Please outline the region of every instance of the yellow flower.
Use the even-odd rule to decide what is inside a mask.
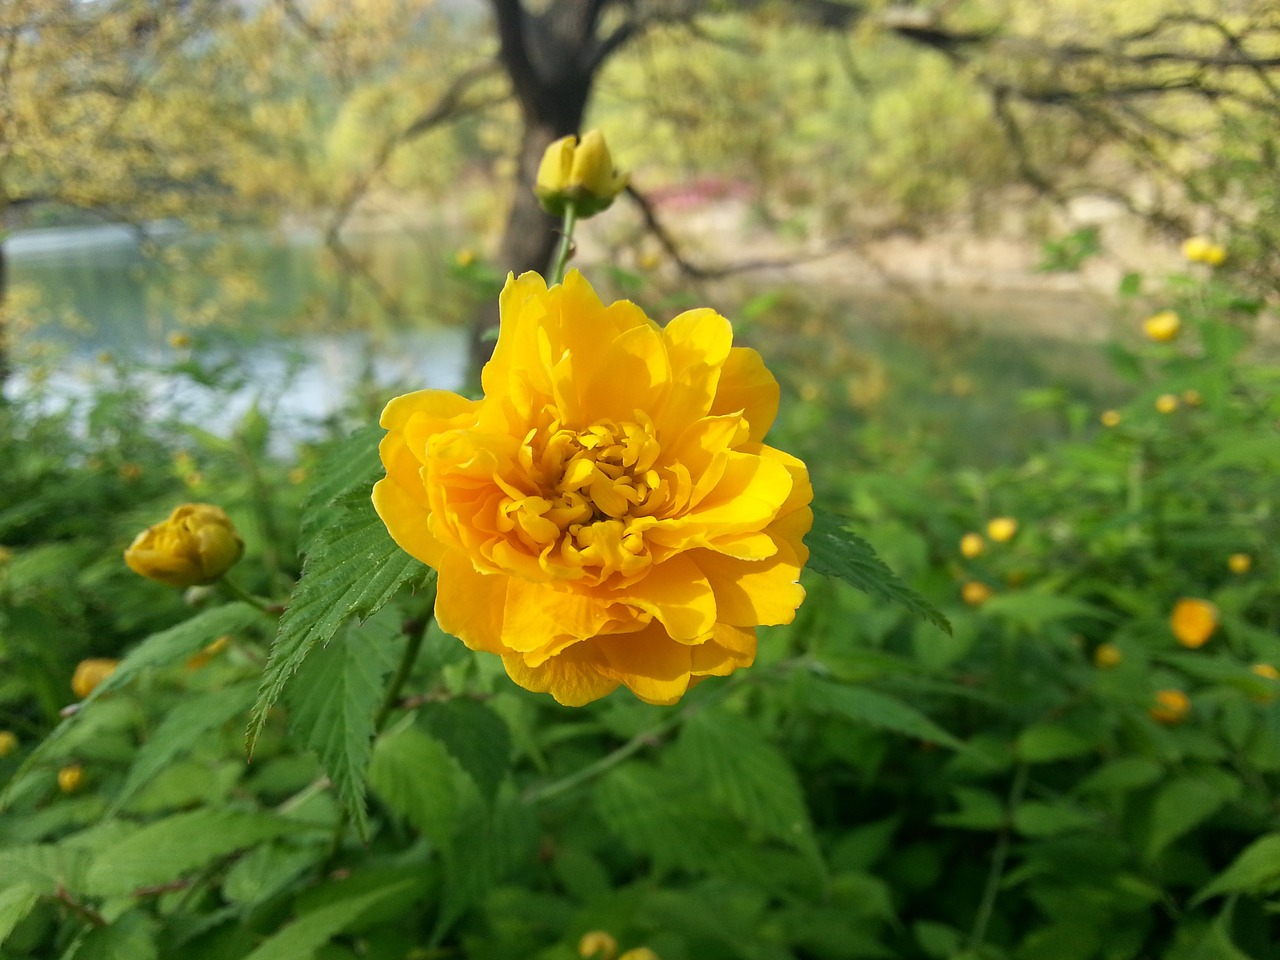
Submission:
[[[1251,569],[1252,563],[1252,559],[1250,555],[1245,553],[1236,553],[1229,556],[1227,563],[1229,569],[1232,573],[1239,574],[1245,574]]]
[[[586,704],[623,685],[650,704],[674,704],[698,679],[752,664],[758,625],[789,623],[805,594],[797,579],[809,553],[802,541],[812,522],[812,490],[804,463],[761,442],[777,411],[779,387],[754,350],[733,347],[730,322],[708,309],[688,310],[661,329],[630,301],[604,306],[584,278],[574,271],[551,289],[534,272],[508,279],[500,301],[500,333],[492,359],[482,373],[483,398],[476,402],[442,390],[423,390],[389,402],[380,421],[388,431],[379,450],[388,475],[373,488],[373,503],[397,544],[439,571],[436,616],[441,627],[474,649],[499,654],[514,682],[570,705]]]
[[[613,960],[617,953],[618,945],[616,940],[612,935],[604,931],[596,930],[585,933],[580,940],[578,946],[579,956],[585,960]]]
[[[1181,398],[1182,402],[1190,406],[1200,406],[1203,402],[1203,396],[1197,389],[1188,389],[1183,391]]]
[[[570,135],[553,142],[546,150],[539,166],[534,190],[542,204],[553,215],[560,216],[571,202],[574,206],[578,217],[589,217],[607,208],[628,183],[628,175],[616,172],[604,136],[596,129],[583,134],[580,144],[576,136]]]
[[[464,269],[474,264],[476,259],[476,253],[470,248],[462,248],[455,253],[454,261],[456,266]]]
[[[176,331],[169,334],[168,339],[169,346],[175,349],[183,349],[191,346],[192,340],[189,334],[182,332]]]
[[[1011,517],[998,517],[992,519],[987,526],[988,536],[994,541],[1002,543],[1010,541],[1016,534],[1018,529],[1018,521]]]
[[[1260,677],[1273,681],[1280,680],[1280,670],[1270,664],[1262,663],[1256,663],[1249,668],[1251,672]]]
[[[618,960],[660,960],[660,957],[651,949],[647,947],[639,947],[628,950],[619,957]]]
[[[1102,413],[1100,417],[1100,421],[1104,427],[1112,428],[1118,425],[1122,421],[1122,416],[1119,411],[1113,410],[1107,410]]]
[[[1146,336],[1153,341],[1162,343],[1169,342],[1176,338],[1180,332],[1181,322],[1178,314],[1170,310],[1165,310],[1148,317],[1143,323],[1143,329]]]
[[[228,635],[222,635],[199,652],[193,655],[186,661],[185,666],[187,670],[193,671],[201,669],[206,666],[230,644],[232,638]]]
[[[971,606],[980,606],[993,597],[993,592],[988,585],[980,581],[969,581],[962,586],[961,595],[964,602]]]
[[[1213,266],[1221,265],[1226,260],[1226,249],[1203,236],[1193,236],[1184,241],[1182,248],[1183,255],[1188,261],[1204,263]]]
[[[1155,702],[1149,709],[1150,716],[1158,722],[1169,725],[1176,724],[1184,719],[1190,708],[1190,699],[1184,692],[1174,689],[1165,689],[1157,692],[1155,696]]]
[[[1179,405],[1179,400],[1177,396],[1173,394],[1162,394],[1155,400],[1155,407],[1158,412],[1162,414],[1170,414],[1176,411]]]
[[[199,503],[181,505],[174,510],[168,519],[147,529],[137,536],[123,555],[127,565],[141,575],[175,587],[184,587],[214,583],[239,560],[243,552],[243,542],[227,514],[220,507]]]
[[[78,764],[72,764],[59,770],[57,776],[57,782],[60,790],[64,793],[70,794],[76,792],[83,786],[84,776],[82,767]]]
[[[1209,601],[1192,598],[1181,598],[1175,605],[1170,618],[1170,625],[1175,637],[1181,645],[1193,649],[1199,648],[1210,638],[1217,629],[1219,616],[1217,607]]]
[[[93,658],[81,661],[75,669],[71,683],[71,689],[79,699],[84,699],[116,670],[119,661],[114,659]]]
[[[1123,660],[1123,656],[1118,647],[1110,643],[1102,643],[1094,650],[1094,663],[1100,669],[1110,669],[1115,667]]]
[[[968,532],[961,537],[959,548],[961,553],[965,558],[972,559],[980,556],[985,548],[985,541],[981,535],[975,532]]]
[[[6,730],[0,730],[0,758],[6,757],[15,751],[19,745],[19,739],[12,731]]]

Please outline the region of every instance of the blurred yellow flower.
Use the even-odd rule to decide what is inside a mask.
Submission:
[[[175,587],[185,587],[215,583],[238,561],[243,553],[243,542],[229,517],[220,507],[201,503],[191,503],[177,507],[168,519],[145,530],[136,537],[124,554],[125,563],[134,571],[144,576]]]
[[[57,781],[60,791],[69,794],[77,792],[84,784],[84,775],[82,767],[78,764],[73,764],[59,769],[57,776]]]
[[[186,669],[192,671],[201,669],[206,666],[218,655],[229,646],[232,638],[228,635],[222,635],[188,659],[185,664]]]
[[[649,272],[656,270],[662,263],[662,255],[657,251],[651,249],[640,254],[637,263],[640,269]]]
[[[1101,669],[1110,669],[1122,662],[1123,656],[1118,647],[1110,643],[1102,643],[1094,650],[1094,664]]]
[[[1220,266],[1226,259],[1226,250],[1220,245],[1214,243],[1206,237],[1200,235],[1191,237],[1184,241],[1182,248],[1183,255],[1188,261],[1204,263],[1213,266]]]
[[[1165,310],[1152,315],[1143,321],[1143,330],[1146,336],[1153,341],[1162,343],[1171,341],[1177,337],[1180,331],[1181,325],[1180,317],[1175,311]]]
[[[1121,412],[1114,410],[1106,410],[1101,414],[1099,419],[1103,426],[1110,428],[1114,427],[1120,424],[1122,417]]]
[[[1170,414],[1176,411],[1179,405],[1179,400],[1177,396],[1172,394],[1162,394],[1155,400],[1155,409],[1162,414]]]
[[[985,541],[981,535],[975,532],[968,532],[962,536],[959,546],[960,552],[965,558],[972,559],[981,555],[985,548]]]
[[[1182,402],[1189,406],[1200,406],[1203,402],[1203,396],[1197,389],[1186,389],[1181,395]]]
[[[1011,517],[998,517],[992,519],[987,526],[987,534],[992,541],[1003,543],[1012,540],[1018,529],[1018,523],[1016,519]]]
[[[121,465],[118,469],[118,475],[124,480],[128,482],[133,482],[141,478],[143,474],[143,470],[141,466],[135,463],[128,462]]]
[[[604,306],[581,274],[574,271],[551,288],[534,272],[508,278],[500,303],[500,337],[482,375],[484,397],[476,402],[446,391],[424,390],[391,400],[380,419],[388,432],[379,449],[388,475],[374,486],[373,503],[398,545],[438,570],[436,614],[440,626],[473,649],[499,654],[515,683],[570,705],[586,704],[623,684],[646,703],[673,704],[701,677],[727,674],[754,661],[757,625],[789,623],[805,594],[797,579],[809,553],[802,540],[812,521],[809,475],[803,462],[761,442],[776,414],[780,389],[755,351],[733,346],[730,322],[708,309],[686,311],[661,329],[629,301]]]
[[[1182,721],[1190,710],[1190,701],[1188,696],[1180,690],[1172,689],[1159,690],[1155,695],[1155,702],[1149,709],[1150,716],[1158,722],[1169,725],[1176,724]]]
[[[296,485],[303,483],[309,477],[309,471],[304,467],[296,467],[288,471],[288,479],[291,484]]]
[[[639,947],[628,950],[619,957],[618,960],[660,960],[659,955],[651,949],[647,947]]]
[[[607,208],[628,183],[628,175],[616,172],[605,139],[599,130],[592,130],[584,134],[579,144],[577,136],[570,135],[553,142],[545,151],[538,170],[534,190],[544,207],[555,216],[562,215],[569,204],[574,204],[577,217],[589,217]]]
[[[471,266],[476,261],[476,253],[470,248],[462,248],[456,252],[454,260],[456,266],[463,268]]]
[[[191,346],[192,338],[187,333],[175,331],[169,334],[168,339],[169,346],[175,349],[183,349]]]
[[[13,551],[9,548],[0,544],[0,568],[6,565],[13,559]]]
[[[612,960],[617,954],[618,945],[616,939],[607,932],[599,930],[586,932],[581,938],[578,945],[578,955],[585,960]]]
[[[1257,663],[1250,666],[1250,671],[1256,675],[1265,679],[1276,681],[1280,679],[1280,670],[1270,664],[1264,663]]]
[[[19,747],[19,739],[12,731],[6,730],[0,730],[0,758],[6,757],[14,752]]]
[[[1191,649],[1200,648],[1217,630],[1219,615],[1217,607],[1209,601],[1193,598],[1181,598],[1175,605],[1170,618],[1170,623],[1173,634],[1180,644]]]
[[[93,658],[80,661],[74,672],[71,682],[71,689],[79,699],[84,699],[106,679],[114,673],[119,663],[116,659]]]
[[[1230,571],[1238,575],[1248,573],[1252,566],[1252,559],[1250,555],[1245,553],[1234,553],[1228,557],[1227,564]]]
[[[988,585],[980,581],[969,581],[962,586],[961,595],[964,602],[971,606],[980,606],[992,598],[994,592]]]

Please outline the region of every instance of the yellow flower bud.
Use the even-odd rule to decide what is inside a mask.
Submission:
[[[585,960],[612,960],[617,954],[618,945],[616,939],[607,932],[599,930],[586,932],[580,940],[578,946],[579,956]]]
[[[546,210],[556,216],[562,215],[569,204],[573,204],[578,217],[585,218],[604,210],[627,185],[628,175],[616,172],[604,137],[597,129],[583,135],[581,142],[572,134],[552,143],[546,150],[540,164],[534,190]]]
[[[1110,669],[1115,667],[1123,660],[1123,656],[1118,647],[1110,643],[1102,643],[1094,650],[1094,663],[1100,669]]]
[[[962,555],[966,558],[971,559],[975,558],[981,554],[985,548],[985,541],[981,535],[975,532],[968,532],[961,537],[959,548]]]
[[[187,660],[185,665],[186,669],[192,671],[201,669],[207,665],[230,644],[232,638],[228,635],[223,635],[205,647],[199,652],[193,655]]]
[[[1188,389],[1183,391],[1181,398],[1182,402],[1189,406],[1200,406],[1203,402],[1203,396],[1197,389]]]
[[[1221,265],[1226,260],[1226,249],[1203,236],[1193,236],[1184,241],[1182,248],[1183,255],[1188,261],[1204,263],[1213,266]]]
[[[1143,329],[1146,336],[1153,341],[1162,343],[1169,342],[1176,338],[1180,332],[1181,322],[1178,314],[1171,310],[1167,310],[1154,314],[1143,321]]]
[[[638,947],[627,951],[620,956],[617,960],[660,960],[660,957],[651,949],[647,947]]]
[[[1190,708],[1190,699],[1184,692],[1174,689],[1165,689],[1157,692],[1155,696],[1155,702],[1149,709],[1150,716],[1158,722],[1167,725],[1177,724],[1184,719]]]
[[[71,681],[71,689],[80,700],[87,697],[105,680],[114,673],[120,661],[113,659],[93,658],[81,661],[76,668]]]
[[[1280,670],[1270,664],[1264,663],[1257,663],[1250,666],[1250,671],[1257,676],[1273,681],[1280,680]]]
[[[1252,559],[1250,555],[1245,553],[1236,553],[1229,556],[1227,563],[1229,570],[1233,573],[1238,574],[1245,574],[1251,569],[1252,563]]]
[[[1217,630],[1219,616],[1217,607],[1209,601],[1193,598],[1181,598],[1175,605],[1170,618],[1170,626],[1175,637],[1181,645],[1193,649],[1200,648]]]
[[[456,252],[454,260],[457,267],[465,269],[475,263],[476,257],[475,252],[469,248],[463,248]]]
[[[1018,523],[1016,519],[1011,517],[998,517],[992,519],[987,526],[988,536],[994,541],[1002,543],[1010,541],[1016,535],[1018,528]]]
[[[1162,394],[1155,400],[1155,407],[1158,412],[1162,414],[1170,414],[1176,411],[1179,405],[1179,400],[1177,396],[1173,394]]]
[[[78,764],[73,764],[59,770],[57,777],[57,782],[60,790],[64,793],[70,794],[76,792],[84,785],[84,775],[82,767]]]
[[[175,587],[213,584],[238,561],[243,553],[243,542],[227,514],[219,507],[207,504],[193,503],[177,507],[167,520],[140,533],[125,552],[124,559],[128,566],[141,575]]]
[[[192,341],[191,336],[183,332],[176,331],[169,334],[168,339],[169,346],[175,349],[183,349],[191,346]]]
[[[19,745],[19,739],[12,731],[6,730],[0,730],[0,758],[6,757],[15,751]]]
[[[1104,427],[1112,428],[1120,424],[1122,417],[1119,411],[1113,410],[1106,410],[1100,416],[1100,421]]]
[[[962,586],[961,595],[964,602],[971,606],[981,606],[993,596],[993,592],[988,585],[980,581],[969,581]]]

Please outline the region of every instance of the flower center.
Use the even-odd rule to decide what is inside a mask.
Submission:
[[[499,508],[498,529],[515,534],[527,546],[544,558],[553,557],[575,568],[592,568],[601,576],[617,571],[628,574],[650,564],[640,519],[650,517],[666,501],[667,483],[654,465],[661,451],[652,421],[638,410],[634,421],[603,420],[579,430],[568,428],[554,419],[545,427],[531,429],[524,438],[517,459],[535,494],[531,495],[504,485],[505,498]]]

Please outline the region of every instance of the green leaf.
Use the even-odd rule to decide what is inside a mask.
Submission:
[[[798,679],[798,697],[807,709],[822,712],[832,712],[853,721],[955,749],[963,748],[962,743],[915,708],[898,699],[867,688],[842,684],[801,674]]]
[[[310,829],[304,824],[266,814],[208,809],[198,809],[157,821],[129,834],[96,857],[86,876],[86,889],[98,896],[125,896],[139,888],[161,885],[175,881],[217,859],[265,840]]]
[[[383,473],[377,447],[386,431],[377,424],[366,425],[332,447],[310,473],[310,487],[303,508],[299,539],[302,554],[309,553],[318,533],[330,518],[331,511],[326,509],[343,496],[359,491],[368,492]]]
[[[11,802],[11,792],[21,779],[20,775],[43,759],[50,747],[67,734],[103,695],[124,686],[144,671],[165,666],[187,659],[221,636],[242,631],[262,618],[261,611],[248,604],[232,603],[204,611],[170,629],[149,636],[127,653],[115,670],[81,703],[79,711],[61,722],[28,757],[0,796],[0,811]]]
[[[254,698],[252,685],[242,685],[213,691],[179,703],[168,713],[146,742],[139,748],[123,785],[107,809],[105,816],[112,816],[140,789],[169,766],[176,757],[190,750],[208,732],[246,710]]]
[[[0,945],[18,924],[23,920],[39,900],[41,894],[39,889],[28,883],[19,882],[0,890]]]
[[[51,895],[61,888],[77,893],[83,891],[83,879],[90,859],[87,851],[64,845],[40,844],[0,850],[0,876],[8,883],[27,885],[42,895]]]
[[[764,737],[747,718],[712,709],[706,709],[695,714],[684,724],[678,741],[672,750],[672,759],[705,785],[711,799],[763,833],[790,845],[803,852],[818,856],[802,788],[794,769],[782,753]]]
[[[337,506],[323,529],[318,533],[284,615],[264,673],[250,723],[248,741],[251,750],[272,707],[291,678],[317,644],[328,643],[348,618],[367,619],[385,604],[404,582],[435,573],[400,549],[390,537],[373,507],[367,490],[361,490],[348,494]]]
[[[69,960],[154,960],[159,955],[156,939],[158,925],[156,920],[141,910],[132,910],[114,919],[109,926],[91,928],[81,939],[75,949],[70,955]]]
[[[416,881],[399,879],[378,889],[330,904],[306,914],[287,925],[256,948],[243,960],[307,960],[334,936],[342,932],[368,910],[382,900],[397,895]]]
[[[1091,753],[1095,747],[1094,742],[1070,729],[1056,724],[1038,724],[1023,730],[1016,740],[1015,750],[1019,758],[1028,763],[1050,762]]]
[[[396,637],[403,639],[397,624],[389,624],[376,616],[358,627],[348,621],[328,644],[318,649],[304,662],[285,693],[290,706],[289,727],[301,743],[315,751],[362,839],[367,839],[368,824],[365,799],[367,769],[372,752],[376,718],[386,694],[386,679],[396,665]]]
[[[995,595],[982,606],[985,614],[1001,616],[1031,632],[1039,631],[1046,624],[1054,621],[1080,617],[1105,620],[1113,619],[1110,614],[1098,607],[1076,598],[1037,591],[1020,591]]]
[[[438,843],[443,843],[454,829],[457,806],[456,789],[453,780],[453,763],[443,745],[421,729],[411,726],[380,738],[376,743],[368,770],[369,787],[387,807]]]
[[[956,828],[983,831],[993,831],[1002,828],[1006,821],[1006,813],[1004,801],[992,792],[975,788],[957,786],[952,789],[951,793],[957,804],[959,809],[953,812],[934,816],[934,822],[939,825]]]
[[[917,616],[924,618],[948,633],[952,631],[946,616],[908,586],[878,558],[873,548],[863,539],[843,528],[840,518],[824,510],[814,510],[814,525],[805,540],[810,552],[808,567],[818,573],[839,578],[874,597],[901,605]]]
[[[1126,793],[1151,785],[1161,778],[1164,772],[1163,766],[1154,760],[1138,757],[1126,757],[1109,762],[1078,783],[1075,789],[1077,793]]]
[[[1280,889],[1280,833],[1271,833],[1259,839],[1246,848],[1227,868],[1197,894],[1192,903],[1197,904],[1212,896],[1229,893],[1270,894]]]
[[[1095,815],[1085,810],[1062,803],[1052,803],[1037,801],[1024,801],[1015,808],[1013,818],[1015,829],[1024,836],[1033,837],[1045,837],[1097,826],[1098,819]]]
[[[1145,852],[1148,860],[1154,859],[1169,843],[1191,830],[1214,814],[1227,802],[1239,796],[1242,788],[1240,781],[1218,770],[1205,770],[1198,774],[1180,777],[1163,786],[1156,796],[1150,817],[1151,829]]]
[[[511,742],[510,733],[505,721],[486,705],[470,700],[451,700],[443,702],[427,704],[420,713],[419,722],[441,743],[472,778],[485,796],[492,801],[509,767]]]

